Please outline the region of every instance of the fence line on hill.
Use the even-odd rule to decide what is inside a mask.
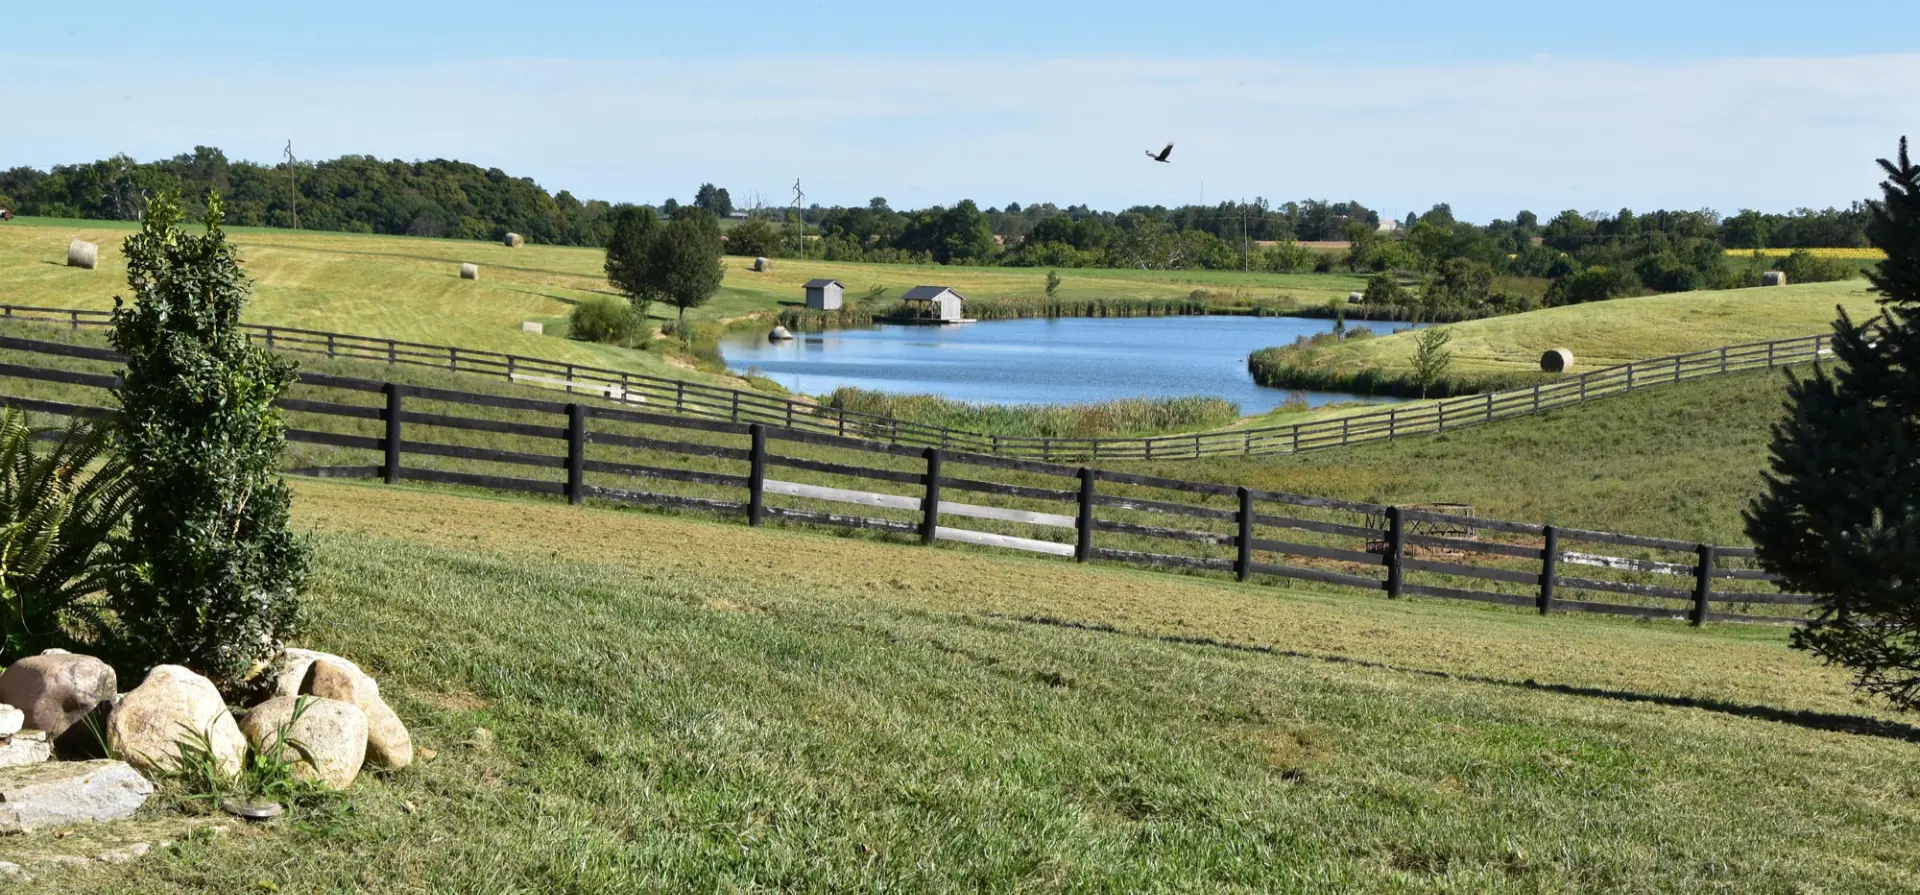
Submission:
[[[302,372],[294,393],[278,402],[289,418],[288,441],[328,462],[295,467],[293,474],[439,483],[726,515],[756,526],[772,521],[908,535],[925,544],[943,542],[1266,582],[1288,579],[1385,593],[1390,599],[1413,595],[1527,607],[1542,613],[1572,611],[1691,621],[1794,621],[1813,598],[1766,589],[1779,579],[1752,566],[1753,548],[1482,518],[1461,512],[1311,497],[935,447],[919,448],[780,426],[676,416],[605,405],[528,399]],[[0,379],[68,388],[116,389],[114,374],[0,362]],[[0,394],[0,403],[38,414],[100,419],[116,412],[109,406]],[[123,358],[105,349],[7,337],[0,347],[33,355],[116,362]]]
[[[909,446],[937,447],[1044,460],[1168,460],[1289,454],[1438,432],[1540,413],[1643,388],[1724,374],[1807,363],[1831,354],[1828,335],[1824,334],[1728,346],[1629,362],[1529,387],[1451,398],[1406,408],[1396,406],[1290,425],[1135,438],[1083,438],[988,435],[824,406],[755,392],[510,354],[294,328],[244,324],[248,337],[270,349],[438,368],[548,386],[693,417],[762,423]],[[111,312],[0,305],[0,319],[64,323],[75,329],[108,325]]]

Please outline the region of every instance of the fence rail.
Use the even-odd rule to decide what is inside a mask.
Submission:
[[[1261,581],[1302,581],[1385,594],[1467,600],[1557,612],[1592,612],[1650,618],[1784,622],[1804,618],[1809,596],[1777,593],[1774,577],[1752,566],[1752,549],[1289,494],[938,447],[918,448],[755,422],[702,419],[619,406],[509,397],[305,372],[283,401],[296,474],[440,483],[744,517],[748,524],[786,523],[866,530],[993,549]],[[118,379],[108,374],[9,362],[0,367],[8,391],[114,389]],[[114,413],[106,404],[54,400],[43,394],[0,394],[0,403],[40,414],[97,419]],[[0,347],[35,356],[95,363],[121,361],[109,350],[4,337]]]
[[[1291,425],[1137,438],[1061,438],[987,435],[852,411],[755,392],[510,354],[302,329],[247,324],[242,327],[253,341],[275,350],[438,368],[545,386],[682,415],[847,436],[905,446],[946,448],[1045,460],[1178,460],[1216,456],[1289,454],[1437,432],[1535,414],[1633,390],[1723,374],[1807,363],[1831,354],[1827,334],[1737,345],[1630,362],[1523,388],[1454,398],[1408,407],[1392,407]],[[0,318],[65,325],[75,329],[108,325],[111,312],[103,311],[0,305]]]

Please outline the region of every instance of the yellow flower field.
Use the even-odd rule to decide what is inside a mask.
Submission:
[[[1876,248],[1841,248],[1829,247],[1805,249],[1811,254],[1817,257],[1853,260],[1879,260],[1885,257],[1883,252]],[[1773,257],[1783,257],[1795,250],[1786,248],[1771,248],[1759,250],[1763,255]],[[1726,249],[1728,256],[1749,256],[1756,250],[1752,249]]]

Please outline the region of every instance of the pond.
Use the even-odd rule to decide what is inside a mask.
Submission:
[[[738,373],[755,371],[798,393],[823,395],[842,385],[895,393],[926,393],[974,403],[1035,404],[1079,404],[1142,396],[1212,395],[1237,402],[1244,414],[1263,413],[1288,400],[1292,392],[1256,386],[1246,368],[1246,356],[1260,348],[1291,343],[1296,337],[1331,331],[1334,321],[1291,317],[1187,316],[1179,317],[1027,319],[938,326],[881,325],[871,328],[800,334],[793,341],[769,342],[762,331],[732,333],[720,344],[729,368]],[[1341,401],[1391,401],[1385,398],[1311,392],[1305,395],[1312,406]],[[1382,334],[1407,325],[1374,322],[1369,327]]]

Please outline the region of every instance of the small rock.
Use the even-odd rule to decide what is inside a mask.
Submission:
[[[251,709],[240,722],[240,728],[258,752],[265,753],[277,745],[283,759],[293,762],[296,775],[304,779],[317,780],[335,789],[344,789],[352,784],[365,760],[368,747],[368,717],[354,704],[333,699],[310,697],[275,697]],[[276,739],[284,728],[285,738],[299,744],[301,750]]]
[[[9,704],[0,703],[0,738],[11,736],[24,728],[25,713],[16,707]]]
[[[419,761],[426,762],[430,762],[436,759],[438,754],[437,750],[429,748],[421,747],[416,749],[415,756]]]
[[[152,843],[139,842],[112,849],[97,855],[96,860],[105,863],[122,863],[137,859],[149,853],[152,848]]]
[[[52,757],[52,746],[44,731],[34,730],[24,730],[7,737],[0,737],[0,768],[18,767],[46,762]]]
[[[0,702],[18,708],[23,714],[23,728],[45,731],[50,737],[58,738],[103,703],[111,703],[117,691],[117,679],[112,668],[97,658],[52,650],[16,661],[0,676]]]
[[[221,773],[229,777],[239,775],[246,748],[245,739],[215,686],[207,678],[178,665],[160,665],[152,669],[139,687],[123,696],[108,720],[108,744],[113,753],[144,770],[169,771],[178,769],[181,741],[195,735],[203,736]]]
[[[126,762],[102,760],[83,762],[46,762],[32,766],[0,770],[0,832],[22,832],[40,828],[109,821],[127,817],[144,804],[154,787]]]
[[[21,865],[10,862],[0,861],[0,875],[19,876],[25,876],[24,868]]]

